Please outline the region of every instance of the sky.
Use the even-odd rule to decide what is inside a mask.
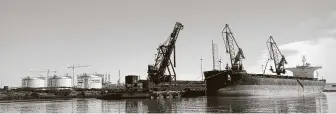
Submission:
[[[112,83],[116,83],[118,78],[118,70],[120,70],[122,83],[124,75],[138,74],[143,80],[147,75],[147,66],[154,63],[154,55],[157,47],[167,39],[173,29],[175,22],[181,22],[184,26],[177,40],[176,47],[177,64],[176,69],[178,80],[201,80],[201,57],[203,66],[203,71],[212,69],[211,40],[219,45],[218,54],[227,63],[229,58],[225,53],[221,32],[225,24],[229,24],[239,45],[243,50],[246,58],[243,62],[247,72],[261,72],[261,65],[265,63],[267,57],[266,44],[267,40],[271,34],[288,60],[286,67],[292,67],[301,63],[301,56],[306,55],[307,60],[313,65],[323,65],[320,74],[330,83],[336,81],[331,68],[336,65],[334,49],[336,45],[336,9],[334,0],[283,0],[279,1],[263,0],[246,1],[240,0],[210,0],[206,1],[194,0],[171,0],[167,1],[159,0],[144,0],[140,1],[132,0],[53,0],[0,0],[0,85],[21,86],[21,77],[46,75],[46,73],[31,72],[31,70],[48,69],[57,71],[57,75],[64,75],[73,72],[67,67],[73,64],[86,65],[92,66],[74,69],[76,74],[84,73],[107,73],[111,74]]]

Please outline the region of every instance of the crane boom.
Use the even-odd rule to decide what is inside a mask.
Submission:
[[[282,55],[280,50],[276,44],[276,43],[271,35],[270,37],[266,43],[268,48],[270,60],[273,60],[274,61],[275,71],[273,70],[272,66],[270,66],[270,70],[274,73],[276,73],[278,75],[286,73],[285,68],[284,70],[284,65],[288,63],[287,62],[284,55]]]
[[[160,45],[158,49],[156,50],[158,51],[156,55],[155,64],[153,65],[148,65],[148,72],[147,70],[148,76],[150,81],[156,84],[157,84],[160,82],[167,82],[173,80],[171,79],[175,79],[176,81],[176,77],[174,67],[176,67],[176,63],[175,44],[178,37],[179,33],[183,28],[184,27],[181,22],[176,22],[175,26],[173,30],[173,31],[168,39],[169,40],[166,40],[164,44]],[[172,62],[170,58],[173,52],[174,50],[174,63]],[[165,75],[165,73],[168,68],[168,71],[169,75]],[[170,71],[169,66],[171,66],[172,72]]]
[[[57,73],[57,71],[55,71],[48,69],[44,69],[42,70],[34,71],[36,70],[32,71],[29,72],[41,72],[46,73],[44,72],[48,73],[46,75],[45,86],[47,87],[51,86],[48,84],[49,74],[51,72]]]
[[[68,69],[72,69],[73,73],[72,80],[72,84],[74,88],[75,86],[75,68],[85,67],[89,67],[91,65],[80,65],[74,66],[76,65],[72,65],[68,67]]]
[[[222,32],[222,34],[226,49],[226,53],[229,53],[230,57],[231,67],[232,70],[243,70],[242,61],[242,59],[246,59],[245,58],[244,54],[242,50],[238,45],[238,44],[235,39],[232,32],[231,31],[228,24],[226,24]]]

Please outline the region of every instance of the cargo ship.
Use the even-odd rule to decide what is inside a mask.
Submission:
[[[225,70],[219,71],[213,70],[215,71],[207,71],[203,73],[206,78],[206,90],[207,95],[220,95],[237,96],[235,95],[242,96],[252,96],[275,95],[298,95],[314,93],[318,93],[322,92],[326,82],[324,79],[313,78],[305,77],[287,76],[271,75],[259,74],[255,74],[243,72],[234,72],[229,70]]]
[[[285,68],[284,66],[287,62],[284,55],[282,55],[276,44],[274,40],[271,36],[267,42],[268,49],[270,56],[269,60],[274,60],[274,70],[271,65],[270,69],[274,74],[270,74],[272,75],[265,74],[266,67],[268,62],[266,63],[264,73],[260,74],[248,73],[243,68],[242,59],[245,59],[242,49],[238,45],[228,25],[226,25],[222,32],[223,34],[226,50],[230,57],[231,66],[227,65],[224,70],[218,70],[214,69],[209,71],[204,71],[203,73],[205,78],[206,88],[206,92],[207,96],[217,95],[224,96],[257,96],[272,95],[270,96],[279,95],[301,95],[313,93],[321,93],[326,83],[325,79],[314,78],[314,71],[323,67],[312,67],[307,64],[293,68]],[[293,76],[289,76],[281,75],[286,73],[286,69],[293,72]]]

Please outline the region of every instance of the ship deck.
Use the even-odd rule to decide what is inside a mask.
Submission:
[[[240,75],[251,76],[265,78],[270,78],[285,79],[293,79],[308,80],[321,81],[325,81],[325,79],[312,78],[306,77],[302,77],[288,76],[280,75],[264,74],[250,73],[242,72],[244,73],[238,72],[231,72],[236,75],[242,74]],[[220,70],[213,70],[211,71],[204,71],[207,72],[216,72],[216,75],[212,75],[215,73],[205,73],[205,77],[209,77],[209,78],[217,76],[221,76],[220,73],[221,75],[220,71],[221,72],[225,73],[230,72],[232,71],[223,70],[219,71]],[[211,74],[211,76],[207,76],[206,74]]]

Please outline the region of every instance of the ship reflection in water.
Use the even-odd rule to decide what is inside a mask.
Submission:
[[[261,112],[272,113],[290,113],[294,112],[307,113],[317,113],[336,112],[336,107],[332,107],[336,100],[336,93],[324,93],[298,97],[202,97],[192,98],[174,99],[152,100],[147,99],[139,100],[141,99],[125,100],[113,100],[85,99],[58,100],[48,101],[13,102],[0,101],[0,112],[11,113],[23,112],[32,113],[38,112],[39,113],[126,113],[157,113],[161,112],[166,113],[207,113],[224,112],[239,113],[252,112],[257,113]]]
[[[322,93],[317,94],[309,95],[297,97],[211,97],[207,98],[207,112],[224,112],[239,113],[250,112],[257,113],[261,112],[276,113],[325,113],[328,111],[328,107],[326,95]]]

